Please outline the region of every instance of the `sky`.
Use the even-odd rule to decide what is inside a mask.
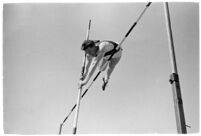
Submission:
[[[78,85],[84,53],[80,50],[81,44],[86,37],[86,33],[89,19],[92,21],[90,35],[90,39],[109,40],[120,42],[133,23],[135,22],[147,3],[93,3],[37,4],[19,3],[17,4],[4,4],[3,9],[3,110],[4,132],[7,134],[58,134],[60,124],[76,102],[78,93]],[[92,86],[81,102],[77,134],[120,134],[177,133],[172,89],[169,80],[171,72],[171,68],[165,20],[163,3],[154,1],[123,44],[123,54],[119,63],[112,74],[109,84],[105,92],[101,90],[103,73]],[[176,56],[186,122],[192,128],[187,128],[188,133],[199,133],[199,3],[169,3],[170,12]],[[74,111],[64,125],[62,133],[71,134],[73,127]]]

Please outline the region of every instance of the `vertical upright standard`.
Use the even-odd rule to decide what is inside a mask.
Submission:
[[[181,91],[180,86],[179,77],[177,69],[176,58],[174,48],[173,36],[172,34],[171,23],[169,9],[168,2],[165,2],[164,4],[164,8],[166,21],[167,33],[169,42],[169,46],[170,58],[171,62],[172,74],[170,76],[170,80],[169,80],[171,85],[172,85],[173,96],[174,102],[175,112],[177,128],[177,132],[180,134],[185,134],[187,133],[185,119],[183,105]]]
[[[82,87],[80,86],[78,90],[78,95],[76,107],[76,111],[73,125],[73,134],[76,134],[77,130],[78,116],[79,115],[80,103],[81,99],[82,95],[81,97],[82,93]],[[85,52],[84,61],[83,59],[84,62],[83,63],[81,76],[80,80],[82,80],[85,68],[86,54]],[[89,20],[89,24],[87,32],[86,40],[90,39],[89,38],[89,35],[91,23],[91,20]]]

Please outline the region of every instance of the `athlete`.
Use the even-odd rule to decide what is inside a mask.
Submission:
[[[119,45],[118,44],[112,41],[108,41],[106,40],[102,41],[98,40],[85,40],[82,45],[81,48],[81,50],[85,51],[86,55],[86,62],[85,71],[83,75],[81,82],[80,80],[80,85],[81,87],[87,84],[97,67],[98,66],[100,71],[106,71],[105,77],[103,77],[103,83],[102,88],[104,92],[106,85],[107,85],[110,78],[111,74],[116,66],[120,60],[122,55],[122,48],[117,49],[115,48]],[[106,65],[107,60],[111,55],[114,51],[114,55],[113,56]]]

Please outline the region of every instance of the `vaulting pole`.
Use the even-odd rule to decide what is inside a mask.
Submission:
[[[77,130],[78,118],[80,106],[81,97],[82,93],[82,86],[80,86],[78,90],[78,94],[77,103],[75,116],[73,126],[73,134],[76,134]],[[82,68],[82,72],[80,80],[84,79],[83,78],[84,70],[85,68],[86,54],[85,52],[84,63]],[[91,23],[91,20],[89,20],[89,24],[88,28],[87,35],[86,39],[88,40],[89,39],[89,35]]]
[[[82,96],[83,98],[84,95],[81,96],[82,93],[82,89],[83,88],[79,87],[78,94],[77,104],[75,104],[69,113],[65,118],[61,124],[60,123],[59,135],[61,135],[62,131],[63,124],[64,124],[75,108],[77,107],[76,112],[74,123],[73,127],[74,127],[73,131],[74,135],[76,133],[78,118],[80,104],[80,100]],[[85,68],[86,58],[86,53],[85,53],[83,61],[83,64],[81,74],[80,80],[84,79],[83,78],[83,76]],[[87,31],[86,40],[90,39],[89,38],[90,29],[91,25],[91,20],[89,20],[89,23]]]
[[[82,87],[79,87],[78,94],[77,103],[75,116],[74,120],[73,129],[73,134],[76,134],[77,130],[78,116],[79,115],[80,103],[82,91]]]
[[[182,97],[181,92],[180,86],[179,77],[177,69],[176,58],[175,54],[173,38],[171,24],[169,9],[168,2],[166,2],[164,3],[164,7],[166,22],[167,32],[169,43],[170,60],[171,62],[172,74],[170,76],[170,83],[172,86],[173,95],[174,103],[175,112],[177,128],[177,132],[180,134],[185,134],[187,133],[185,119],[183,107]]]

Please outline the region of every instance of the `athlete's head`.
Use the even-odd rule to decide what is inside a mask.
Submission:
[[[87,48],[95,46],[95,42],[91,40],[86,40],[82,43],[81,50],[86,50]]]

